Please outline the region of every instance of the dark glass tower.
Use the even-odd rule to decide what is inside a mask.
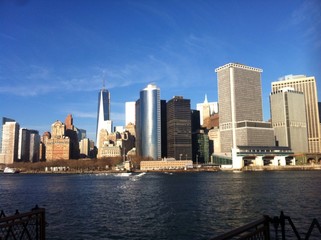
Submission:
[[[168,102],[167,105],[167,154],[169,158],[173,158],[177,159],[182,160],[192,159],[192,146],[191,123],[191,116],[190,101],[191,100],[176,96]]]

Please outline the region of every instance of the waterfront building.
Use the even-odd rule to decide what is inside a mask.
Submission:
[[[87,138],[83,138],[85,139],[81,139],[79,143],[80,155],[81,158],[85,158],[90,156],[90,140]]]
[[[96,139],[96,143],[98,150],[99,148],[99,134],[102,129],[106,129],[110,134],[112,131],[112,122],[110,119],[110,94],[108,90],[103,87],[98,94],[98,103],[97,120]]]
[[[30,149],[30,132],[25,128],[20,128],[19,133],[18,150],[18,157],[19,161],[29,161]]]
[[[191,118],[190,99],[185,99],[181,96],[176,96],[167,102],[167,157],[182,160],[192,159],[192,147]]]
[[[207,95],[205,95],[205,98],[203,103],[199,103],[196,105],[196,109],[200,112],[200,125],[202,125],[204,124],[204,120],[208,119],[216,113],[218,113],[218,103],[216,102],[208,102]]]
[[[19,131],[20,128],[19,124],[12,119],[6,118],[2,118],[2,133],[1,146],[0,163],[7,164],[11,164],[16,161],[18,160],[18,151]]]
[[[157,86],[153,84],[149,84],[147,87],[140,91],[140,97],[138,101],[136,101],[136,140],[137,138],[136,146],[138,155],[142,157],[149,157],[156,160],[161,158],[161,118],[160,95],[160,90]]]
[[[210,144],[208,136],[204,130],[202,129],[201,128],[198,132],[194,132],[192,135],[193,155],[193,161],[197,163],[209,163],[210,159],[210,153],[209,155],[210,149]]]
[[[163,158],[167,157],[168,153],[167,148],[167,112],[166,108],[167,106],[166,100],[161,100],[161,158]]]
[[[182,169],[180,170],[192,169],[193,167],[193,162],[190,160],[174,160],[166,159],[168,160],[164,160],[146,161],[141,161],[140,164],[140,170],[144,171],[163,170],[173,170]]]
[[[51,135],[46,137],[51,137],[46,140],[46,160],[48,161],[61,160],[66,160],[70,159],[70,138],[65,136],[65,130],[66,132],[65,126],[62,122],[57,120],[51,126]]]
[[[305,101],[303,92],[299,92],[294,90],[294,88],[287,87],[278,90],[270,94],[271,119],[274,130],[277,143],[277,146],[286,146],[291,148],[294,153],[308,153],[308,144],[307,125],[306,114]]]
[[[30,162],[38,162],[40,158],[40,136],[38,131],[36,130],[30,130],[25,128],[21,128],[19,131],[18,153],[18,157],[19,161]]]
[[[38,131],[36,130],[29,130],[30,134],[30,143],[29,160],[31,162],[38,162],[40,158],[40,136]]]
[[[218,95],[220,112],[219,113],[219,122],[221,151],[224,153],[233,153],[233,149],[236,150],[237,146],[274,146],[274,132],[270,122],[263,122],[262,100],[261,85],[261,69],[248,66],[236,63],[229,63],[216,69],[218,84]],[[233,168],[240,168],[243,166],[243,162],[233,161]]]
[[[316,80],[314,76],[309,77],[304,75],[289,75],[282,77],[277,81],[271,83],[272,92],[275,92],[285,87],[291,87],[295,90],[304,93],[306,113],[307,124],[308,134],[308,151],[311,153],[317,153],[321,152],[321,147],[320,124],[318,102]]]
[[[110,134],[105,130],[102,129],[100,135],[101,139],[100,140],[100,148],[98,151],[98,158],[106,157],[110,157],[123,156],[125,159],[127,154],[135,145],[135,140],[134,136],[131,135],[129,131],[125,131],[121,133],[117,132],[112,133]]]
[[[48,131],[46,131],[46,133],[45,131],[41,137],[40,151],[39,156],[40,154],[40,159],[41,161],[45,161],[46,159],[46,147],[48,139],[52,138],[51,137],[51,133]]]
[[[131,123],[135,125],[136,124],[135,120],[136,116],[135,102],[126,102],[125,105],[125,125],[129,125],[127,124]]]
[[[0,154],[2,151],[2,139],[3,129],[3,125],[7,122],[15,122],[15,120],[5,117],[2,117],[1,120],[0,136]]]
[[[209,145],[211,146],[210,149],[210,154],[219,153],[223,152],[221,151],[220,134],[219,127],[214,127],[208,131]]]
[[[101,157],[120,157],[122,155],[121,151],[121,147],[113,144],[111,143],[106,143],[106,141],[102,147],[101,145],[100,156]]]
[[[201,127],[200,122],[200,111],[198,110],[191,110],[191,130],[192,134],[195,132],[199,131]]]

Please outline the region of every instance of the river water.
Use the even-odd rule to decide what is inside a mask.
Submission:
[[[321,223],[321,171],[264,171],[260,172],[242,172],[238,173],[226,172],[175,173],[171,174],[161,173],[149,173],[139,176],[122,177],[114,175],[76,174],[28,174],[0,175],[0,207],[8,216],[17,209],[21,212],[28,211],[37,204],[46,209],[46,220],[48,224],[46,231],[47,239],[207,239],[260,218],[264,215],[279,216],[281,211],[290,216],[301,232],[306,232],[314,217]]]

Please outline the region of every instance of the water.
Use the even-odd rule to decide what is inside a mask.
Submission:
[[[8,215],[18,209],[22,212],[28,211],[37,204],[41,207],[46,208],[46,220],[49,224],[46,230],[47,239],[208,239],[226,231],[261,218],[265,214],[271,216],[279,216],[281,210],[292,218],[295,224],[301,231],[306,232],[314,217],[321,221],[321,171],[298,171],[290,172],[274,171],[272,172],[252,172],[230,173],[226,172],[196,173],[175,173],[171,175],[163,173],[147,173],[141,176],[122,177],[111,175],[33,174],[0,175],[0,207]]]

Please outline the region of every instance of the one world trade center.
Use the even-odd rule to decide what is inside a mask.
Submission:
[[[97,120],[96,139],[96,145],[99,150],[100,145],[99,136],[100,132],[102,129],[106,130],[110,134],[112,130],[112,122],[110,119],[110,94],[108,90],[103,86],[98,95],[98,103]]]

